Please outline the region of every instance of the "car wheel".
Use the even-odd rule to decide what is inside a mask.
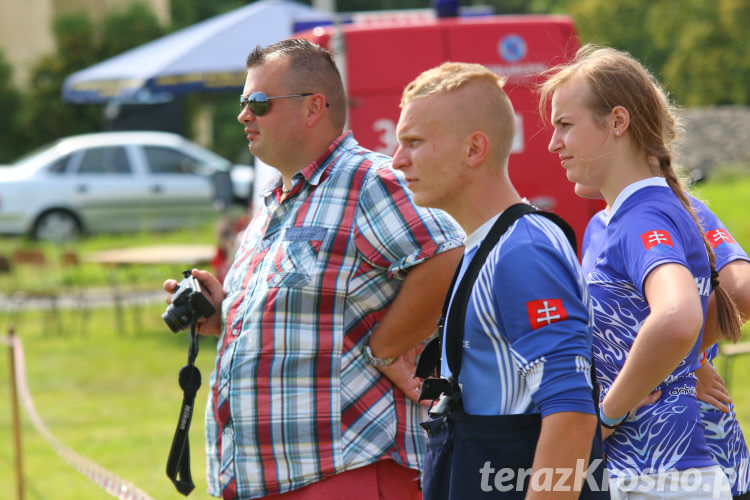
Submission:
[[[32,230],[31,236],[36,240],[63,241],[74,239],[81,235],[81,226],[77,217],[71,212],[64,210],[51,210],[40,215],[36,221]]]

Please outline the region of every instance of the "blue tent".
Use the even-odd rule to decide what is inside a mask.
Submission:
[[[249,51],[257,45],[265,45],[288,37],[292,34],[295,22],[310,22],[319,18],[322,24],[330,23],[330,15],[303,4],[285,0],[260,0],[251,4],[217,16],[152,41],[68,76],[62,88],[62,99],[74,103],[103,103],[114,101],[125,103],[146,103],[165,102],[180,94],[198,91],[241,90],[244,80],[245,60]]]

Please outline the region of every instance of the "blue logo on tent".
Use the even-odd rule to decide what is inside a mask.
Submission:
[[[502,38],[499,45],[499,52],[501,57],[505,60],[512,63],[521,60],[526,56],[527,50],[527,46],[525,40],[517,34],[511,34]]]

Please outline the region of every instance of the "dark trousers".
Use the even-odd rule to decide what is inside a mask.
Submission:
[[[428,442],[424,461],[423,500],[497,499],[523,499],[528,488],[535,450],[541,427],[540,414],[526,415],[481,416],[467,414],[462,411],[454,411],[445,416],[421,423],[428,435]],[[582,466],[570,472],[570,478],[566,482],[570,486],[572,478],[584,476],[580,498],[588,500],[611,498],[603,479],[605,468],[602,454],[601,439],[597,431],[592,448],[588,471]],[[559,470],[540,483],[553,487],[565,472]],[[603,486],[606,491],[599,491]]]

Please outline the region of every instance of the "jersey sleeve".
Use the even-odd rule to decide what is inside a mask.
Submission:
[[[355,244],[367,262],[376,267],[387,268],[391,275],[398,276],[406,270],[428,258],[450,249],[462,246],[464,235],[457,223],[446,213],[440,210],[419,207],[414,204],[404,185],[390,168],[382,167],[371,172],[364,184],[358,203],[356,221]]]
[[[678,263],[690,269],[686,255],[687,251],[681,232],[674,219],[655,209],[646,209],[630,216],[617,229],[623,265],[629,278],[638,288],[642,293],[645,280],[649,273],[658,266],[669,263]],[[695,228],[696,236],[698,228],[686,212],[681,224],[688,230]]]
[[[736,260],[741,260],[750,261],[750,259],[745,251],[737,242],[724,225],[714,213],[709,210],[707,206],[695,198],[691,198],[691,204],[701,224],[706,239],[712,248],[716,258],[715,262],[717,271],[721,269],[728,264]]]
[[[503,284],[496,291],[495,298],[503,326],[509,337],[515,363],[531,391],[533,400],[543,416],[553,413],[567,411],[594,413],[590,372],[591,362],[591,334],[589,326],[589,307],[582,294],[583,281],[572,250],[562,248],[563,241],[557,241],[557,247],[549,242],[532,241],[504,250],[494,278]]]

